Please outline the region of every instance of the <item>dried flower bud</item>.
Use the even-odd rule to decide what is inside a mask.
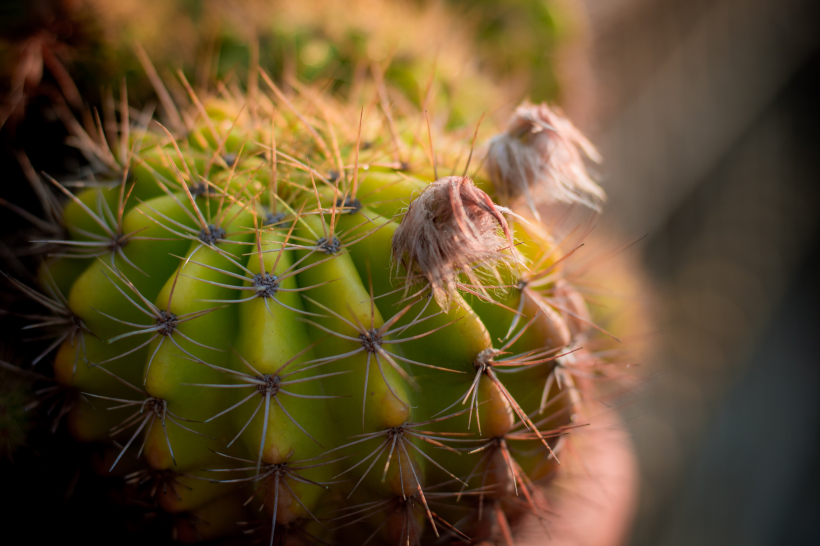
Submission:
[[[523,198],[538,219],[536,205],[543,203],[563,202],[568,203],[580,203],[597,210],[601,201],[605,200],[605,194],[592,178],[584,162],[584,156],[598,162],[602,159],[594,147],[570,121],[544,104],[536,105],[525,103],[517,108],[506,131],[491,140],[486,161],[489,175],[502,202],[510,203]]]
[[[457,289],[457,273],[463,273],[478,288],[482,284],[475,271],[482,268],[499,278],[497,265],[518,263],[513,248],[512,234],[503,214],[511,211],[495,204],[487,194],[476,186],[469,177],[448,176],[431,183],[410,205],[393,237],[392,252],[394,262],[405,265],[408,286],[416,281],[415,271],[419,271],[429,282],[437,303],[446,311]]]

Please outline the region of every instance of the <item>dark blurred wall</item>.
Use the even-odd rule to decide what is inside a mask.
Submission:
[[[820,298],[817,289],[820,230],[820,44],[819,3],[806,0],[584,0],[589,14],[589,41],[595,80],[594,123],[588,126],[607,159],[602,169],[610,201],[601,223],[630,236],[647,234],[643,244],[645,260],[658,297],[658,350],[653,362],[645,363],[648,378],[644,394],[626,411],[641,463],[641,501],[631,543],[640,546],[698,544],[731,545],[818,544],[817,483],[820,412],[820,358],[815,354]]]

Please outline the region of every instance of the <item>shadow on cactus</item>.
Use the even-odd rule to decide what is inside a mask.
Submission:
[[[480,128],[448,133],[439,119],[397,99],[378,69],[357,103],[297,84],[287,95],[262,71],[246,93],[235,79],[220,83],[215,93],[196,91],[182,79],[189,103],[178,104],[154,76],[163,118],[144,112],[135,118],[122,88],[117,118],[90,133],[73,123],[73,139],[96,173],[79,192],[51,179],[64,203],[51,229],[63,234],[46,240],[54,251],[40,271],[40,289],[13,282],[46,309],[41,325],[55,330],[45,354],[53,356],[56,381],[80,395],[69,411],[70,430],[79,441],[104,443],[103,472],[124,477],[134,497],[174,515],[174,536],[185,543],[247,533],[269,544],[286,536],[310,542],[420,544],[440,538],[451,542],[514,541],[510,523],[525,513],[549,523],[550,503],[541,490],[557,470],[564,443],[582,425],[583,394],[574,383],[576,361],[605,363],[583,349],[591,323],[584,299],[561,275],[571,254],[531,215],[530,202],[508,191],[538,182],[510,182],[516,171],[506,173],[498,190],[472,158]],[[567,194],[584,203],[602,194],[586,177]],[[583,168],[578,152],[569,155],[579,162],[561,175]]]

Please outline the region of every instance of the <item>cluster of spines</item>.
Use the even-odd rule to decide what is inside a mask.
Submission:
[[[570,348],[590,322],[576,293],[560,280],[559,246],[521,221],[510,227],[488,195],[465,176],[450,178],[490,204],[481,208],[498,223],[510,245],[487,249],[517,266],[500,272],[480,259],[451,258],[454,290],[441,291],[440,281],[408,262],[391,261],[391,247],[406,207],[434,187],[454,186],[453,180],[425,182],[425,167],[413,178],[404,148],[423,149],[434,169],[462,157],[434,147],[429,119],[427,146],[417,133],[403,142],[382,81],[377,77],[376,92],[385,120],[363,127],[363,112],[348,125],[338,123],[351,109],[304,88],[298,101],[312,110],[304,113],[262,73],[282,108],[261,100],[251,114],[229,106],[237,100],[236,86],[222,85],[223,100],[204,104],[183,79],[193,104],[184,117],[157,81],[160,99],[178,134],[131,126],[124,92],[118,134],[108,139],[101,121],[97,139],[74,124],[76,142],[114,181],[113,188],[88,190],[77,195],[51,180],[70,202],[61,216],[70,236],[47,241],[66,249],[42,276],[72,260],[94,260],[87,273],[97,285],[62,293],[75,279],[43,283],[47,295],[19,286],[55,315],[41,325],[61,327],[47,353],[61,345],[57,357],[58,381],[77,386],[87,404],[74,433],[87,439],[114,438],[117,452],[109,470],[114,472],[132,445],[169,484],[187,481],[186,487],[164,487],[163,507],[173,512],[232,497],[211,484],[252,482],[274,520],[292,530],[311,518],[326,531],[345,527],[389,506],[386,534],[406,544],[420,541],[425,518],[430,531],[468,542],[472,539],[442,514],[473,505],[482,519],[485,501],[491,501],[503,540],[512,541],[505,515],[515,500],[544,519],[544,502],[514,454],[516,442],[532,473],[548,474],[557,441],[573,427],[575,395],[569,363],[578,347]],[[345,493],[350,505],[338,513],[313,514],[319,494],[332,485]],[[268,320],[293,331],[252,356],[245,350],[263,342],[258,329]],[[386,125],[390,137],[363,150],[362,130],[377,134]],[[356,463],[348,462],[357,446],[377,445]],[[231,446],[242,436],[246,447],[230,454],[208,450]],[[222,480],[214,472],[249,472],[247,477]],[[148,283],[164,274],[169,280],[146,295]],[[123,368],[138,355],[145,365],[137,372]],[[314,437],[316,423],[326,429],[327,446]],[[265,352],[288,352],[274,364],[263,357]],[[303,411],[288,411],[279,397],[292,399]],[[533,376],[545,383],[532,404]],[[334,124],[340,129],[349,161],[345,164]],[[453,221],[472,226],[478,221],[464,213]],[[471,462],[436,461],[439,452]],[[294,432],[288,443],[275,439],[290,427]],[[88,396],[103,403],[90,414]],[[203,469],[214,460],[226,463],[226,468]],[[384,459],[380,479],[369,472]],[[107,142],[120,143],[116,154]],[[325,403],[339,401],[333,412]]]

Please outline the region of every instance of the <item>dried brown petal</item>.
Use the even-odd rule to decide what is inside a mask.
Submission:
[[[594,147],[569,120],[543,103],[538,105],[525,103],[517,108],[505,132],[496,136],[490,141],[486,163],[489,175],[502,202],[511,203],[519,199],[524,199],[537,218],[537,204],[558,202],[583,204],[597,210],[606,195],[592,178],[585,165],[584,156],[598,162],[602,159]]]
[[[516,263],[511,231],[504,216],[510,210],[496,205],[486,193],[478,188],[469,177],[448,176],[431,183],[410,205],[393,237],[392,252],[394,262],[403,264],[407,272],[407,285],[413,284],[419,271],[429,282],[436,300],[443,309],[449,309],[450,301],[457,289],[457,273],[464,273],[475,286],[480,286],[481,282],[475,271],[483,268],[498,277],[497,266]]]

